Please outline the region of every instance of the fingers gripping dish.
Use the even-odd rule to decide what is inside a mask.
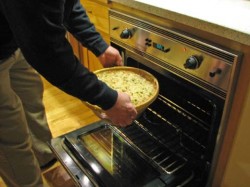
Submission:
[[[130,97],[132,102],[137,109],[138,115],[144,111],[157,97],[159,92],[159,87],[157,79],[151,74],[141,69],[130,67],[126,67],[122,66],[124,67],[119,67],[105,68],[98,70],[94,72],[97,76],[99,80],[101,80],[114,89],[118,91],[127,93]],[[103,113],[103,111],[97,106],[92,105],[88,103],[85,104],[96,113]]]

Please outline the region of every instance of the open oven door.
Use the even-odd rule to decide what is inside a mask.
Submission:
[[[99,121],[77,130],[57,138],[52,139],[50,143],[51,148],[57,156],[59,160],[74,180],[77,186],[85,186],[89,187],[93,186],[122,187],[143,186],[148,187],[167,186],[171,187],[178,186],[185,186],[193,177],[192,171],[186,167],[180,171],[171,173],[167,173],[154,166],[152,162],[141,154],[126,140],[126,136],[124,136],[114,127],[105,123],[104,121]]]

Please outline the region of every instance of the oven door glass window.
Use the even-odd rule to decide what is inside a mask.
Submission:
[[[152,167],[149,163],[136,153],[134,149],[118,134],[114,130],[108,126],[105,125],[101,127],[84,134],[78,135],[77,140],[77,146],[72,146],[81,149],[76,151],[78,156],[85,166],[87,162],[91,171],[100,185],[107,186],[113,185],[118,186],[146,186],[151,183],[159,184],[161,187],[162,182],[157,178],[161,175],[156,169]]]

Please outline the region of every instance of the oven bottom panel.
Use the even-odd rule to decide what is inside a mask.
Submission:
[[[147,187],[164,186],[172,187],[179,186],[190,186],[191,182],[194,178],[194,172],[188,163],[177,155],[173,154],[169,150],[161,148],[158,155],[156,151],[160,147],[149,147],[150,141],[149,139],[144,145],[151,149],[151,153],[148,153],[151,158],[147,157],[134,145],[129,141],[129,136],[125,136],[121,131],[107,124],[103,121],[101,121],[89,125],[60,137],[52,139],[50,143],[50,146],[62,164],[66,169],[74,180],[77,186],[85,186],[89,187],[96,186],[118,186],[116,187],[143,186]],[[137,125],[136,124],[132,124],[130,128]],[[124,132],[127,128],[123,128]]]

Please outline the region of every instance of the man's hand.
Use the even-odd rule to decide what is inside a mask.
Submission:
[[[116,102],[114,106],[110,109],[105,111],[105,113],[107,117],[113,124],[117,126],[124,127],[131,124],[133,122],[137,115],[137,112],[135,108],[131,102],[129,95],[125,94],[127,93],[118,92],[118,97]]]
[[[122,66],[123,64],[121,55],[120,55],[118,50],[111,46],[109,46],[104,53],[99,56],[98,58],[101,63],[103,66],[104,67]]]

